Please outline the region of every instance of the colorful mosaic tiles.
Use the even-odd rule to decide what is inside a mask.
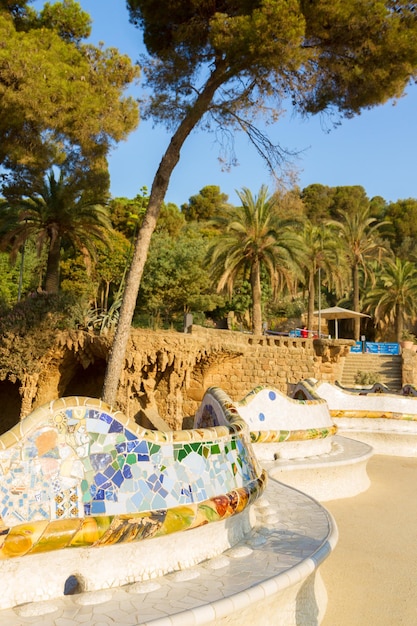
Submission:
[[[224,424],[224,414],[225,410],[239,415],[249,426],[252,443],[279,443],[284,442],[307,441],[313,439],[322,439],[333,436],[337,431],[337,427],[332,422],[326,402],[319,398],[312,400],[296,400],[284,395],[278,390],[272,387],[257,386],[242,401],[234,403],[221,389],[212,388],[208,390],[196,415],[194,427]]]
[[[175,432],[146,431],[119,412],[115,412],[98,400],[74,397],[60,399],[36,410],[11,430],[0,437],[0,559],[72,546],[105,545],[126,541],[134,541],[195,527],[230,516],[241,511],[261,493],[265,486],[265,478],[253,454],[246,426],[235,413],[224,413],[223,427]]]

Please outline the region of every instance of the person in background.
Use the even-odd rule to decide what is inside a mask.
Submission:
[[[304,325],[301,330],[301,334],[300,332],[302,338],[308,338],[308,330],[306,326],[307,325]]]

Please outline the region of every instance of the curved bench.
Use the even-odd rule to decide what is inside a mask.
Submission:
[[[375,453],[409,457],[417,455],[417,398],[414,394],[413,389],[407,388],[400,394],[374,392],[368,393],[365,389],[359,392],[347,391],[339,386],[313,380],[306,380],[297,384],[293,393],[296,397],[305,399],[318,396],[327,402],[330,414],[337,425],[340,433],[371,445],[374,449]]]
[[[267,470],[270,476],[302,491],[323,502],[333,499],[351,497],[368,489],[370,482],[367,472],[367,463],[373,452],[370,446],[362,442],[349,440],[335,435],[337,428],[331,419],[326,401],[315,395],[313,391],[308,399],[299,400],[291,399],[272,387],[258,386],[241,401],[234,403],[222,389],[213,387],[208,389],[196,414],[194,423],[195,427],[218,425],[222,423],[225,408],[240,415],[249,427],[255,453],[262,464]]]
[[[298,400],[290,398],[272,386],[261,386],[256,387],[239,402],[233,402],[222,389],[214,387],[208,389],[195,416],[194,427],[224,424],[222,415],[225,407],[239,415],[249,427],[251,440],[257,457],[260,461],[268,461],[280,458],[287,459],[303,458],[331,452],[332,438],[337,429],[330,416],[326,402],[318,397],[305,400]]]
[[[266,474],[260,468],[249,442],[248,427],[238,415],[225,409],[222,426],[205,429],[171,432],[145,431],[132,420],[98,400],[79,397],[58,399],[41,407],[0,437],[0,570],[3,580],[0,608],[62,595],[72,576],[83,590],[102,589],[142,580],[188,566],[218,554],[237,542],[250,531],[252,525],[251,506],[266,488]],[[39,576],[33,577],[34,566],[48,583],[39,588]]]
[[[127,584],[121,587],[66,596],[47,601],[22,605],[0,611],[0,622],[8,626],[39,625],[47,626],[115,623],[119,626],[171,626],[198,625],[226,626],[232,624],[260,626],[316,626],[321,623],[327,606],[327,593],[320,576],[320,566],[337,544],[337,528],[331,515],[321,506],[308,496],[270,479],[263,495],[253,504],[254,525],[250,534],[221,555],[182,570],[141,582]],[[181,535],[188,537],[196,531],[192,530]],[[101,566],[111,570],[105,559]]]

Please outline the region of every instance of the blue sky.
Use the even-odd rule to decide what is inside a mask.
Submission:
[[[315,182],[330,186],[345,185],[362,185],[370,198],[379,195],[390,201],[417,196],[416,148],[417,144],[417,86],[409,86],[406,95],[395,104],[389,103],[365,112],[352,120],[343,120],[341,125],[327,133],[323,119],[317,116],[304,120],[292,116],[291,111],[268,130],[271,140],[292,151],[301,151],[294,163],[298,173],[298,185],[302,188]],[[255,194],[263,183],[273,192],[274,184],[264,163],[242,134],[237,135],[235,149],[239,164],[227,172],[223,171],[218,159],[219,147],[213,135],[197,130],[188,139],[181,154],[181,160],[174,171],[165,201],[181,205],[206,185],[218,185],[233,204],[239,202],[234,190],[247,186]],[[113,196],[134,197],[145,184],[149,189],[156,169],[170,138],[161,126],[153,128],[151,122],[141,122],[137,130],[113,150],[110,156],[111,192]],[[79,0],[82,7],[92,17],[93,27],[91,41],[96,44],[100,41],[107,47],[115,46],[136,61],[140,49],[141,33],[129,23],[124,0]],[[141,88],[140,84],[130,90],[131,96],[140,97]],[[44,3],[37,1],[33,5],[39,9]]]

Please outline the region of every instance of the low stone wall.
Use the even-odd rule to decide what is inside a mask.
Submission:
[[[146,414],[153,411],[158,413],[173,430],[184,426],[184,419],[192,417],[208,386],[219,386],[234,400],[240,400],[258,384],[273,385],[285,393],[301,379],[311,377],[332,382],[341,379],[344,358],[353,342],[349,340],[315,340],[295,337],[259,336],[225,330],[207,329],[193,325],[190,333],[136,329],[132,331],[126,355],[125,367],[120,379],[117,402],[121,411],[147,427]],[[23,373],[10,371],[7,379],[0,382],[0,400],[7,410],[0,422],[0,432],[4,432],[38,406],[59,397],[77,395],[100,398],[111,343],[111,336],[99,336],[81,331],[59,333],[53,349],[47,351],[36,363],[36,370],[29,369]]]

